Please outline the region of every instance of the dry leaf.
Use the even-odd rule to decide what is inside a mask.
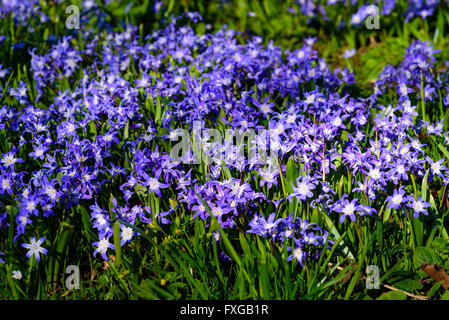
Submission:
[[[105,270],[105,271],[109,269],[110,267],[110,266],[108,262],[109,261],[103,261],[103,270]],[[109,259],[113,264],[115,261],[115,256],[113,255],[109,255]]]
[[[420,268],[422,270],[427,274],[433,279],[438,282],[443,281],[444,281],[443,286],[445,290],[449,289],[449,277],[446,272],[442,267],[437,264],[435,264],[423,263]]]
[[[91,281],[95,279],[96,275],[96,273],[95,269],[91,269],[91,274],[90,279]]]

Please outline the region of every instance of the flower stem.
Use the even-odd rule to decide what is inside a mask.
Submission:
[[[425,108],[424,91],[424,85],[423,72],[421,69],[421,100],[422,114],[422,118],[425,122],[426,121]]]

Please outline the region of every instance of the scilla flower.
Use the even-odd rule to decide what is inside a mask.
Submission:
[[[425,215],[428,215],[426,208],[431,206],[431,203],[425,202],[422,199],[420,195],[417,200],[412,196],[410,196],[409,195],[408,200],[412,202],[406,205],[414,210],[414,218],[418,218],[419,214],[421,213]]]
[[[40,261],[40,253],[44,254],[45,256],[48,252],[48,250],[40,246],[45,241],[45,237],[40,238],[37,242],[33,236],[31,239],[31,244],[23,243],[22,246],[23,247],[29,250],[26,255],[29,259],[33,254],[38,262]]]

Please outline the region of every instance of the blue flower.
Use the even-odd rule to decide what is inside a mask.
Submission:
[[[33,159],[37,159],[44,160],[44,155],[47,150],[49,149],[44,146],[39,144],[34,146],[34,151],[30,153],[29,154],[30,157],[33,157]]]
[[[343,55],[341,56],[345,58],[349,58],[353,57],[356,52],[357,51],[353,48],[351,49],[349,49],[345,50]]]
[[[390,202],[387,205],[388,210],[393,208],[397,210],[407,199],[407,195],[406,197],[405,194],[404,186],[402,186],[398,189],[396,189],[393,191],[393,195],[387,197],[386,200],[386,201]]]
[[[303,267],[305,266],[303,264],[307,255],[307,253],[303,250],[302,246],[302,242],[298,239],[294,239],[295,247],[292,249],[291,247],[287,247],[287,250],[292,252],[288,258],[288,261],[292,261],[293,258],[295,258],[299,264]]]
[[[248,225],[252,228],[246,232],[251,233],[257,234],[263,237],[269,237],[269,236],[274,238],[276,236],[276,232],[275,232],[277,227],[282,221],[282,219],[279,219],[275,220],[275,214],[274,212],[269,215],[268,220],[267,220],[263,217],[256,215]]]
[[[14,168],[14,164],[17,163],[23,163],[24,161],[23,159],[14,157],[16,156],[14,150],[3,155],[3,157],[0,161],[3,165],[6,168],[11,167],[13,170]]]
[[[158,177],[151,177],[146,174],[147,173],[142,173],[142,177],[146,180],[145,181],[143,184],[143,185],[148,187],[149,191],[149,192],[157,194],[160,197],[162,197],[162,194],[160,190],[162,188],[168,188],[169,186],[169,184],[162,183],[158,181]]]
[[[22,247],[23,247],[29,250],[26,254],[27,258],[31,258],[32,255],[34,255],[37,261],[40,262],[40,256],[39,254],[41,253],[45,255],[48,253],[48,250],[40,246],[45,241],[45,237],[40,238],[37,242],[34,237],[31,238],[31,242],[30,244],[24,243],[22,243]]]
[[[431,206],[431,203],[425,202],[422,199],[420,195],[418,198],[419,199],[416,199],[412,196],[408,196],[408,200],[412,203],[409,203],[406,205],[414,210],[414,218],[418,218],[419,214],[421,213],[425,215],[428,215],[428,213],[426,209],[427,208]]]
[[[362,209],[358,203],[358,199],[356,198],[351,201],[350,201],[346,199],[347,195],[345,193],[340,200],[340,201],[335,204],[333,210],[336,212],[342,213],[340,217],[340,223],[344,223],[345,218],[348,217],[354,222],[356,221],[355,212],[362,210]]]
[[[441,164],[447,160],[444,158],[434,162],[431,158],[426,156],[425,158],[430,165],[430,169],[431,169],[433,175],[436,175],[440,177],[440,178],[444,178],[442,171],[446,171],[447,169],[446,167]]]
[[[295,197],[299,200],[307,200],[307,198],[313,197],[313,192],[311,191],[315,189],[315,184],[314,184],[307,179],[299,178],[295,181],[297,182],[297,186],[295,187],[291,182],[291,185],[293,189],[293,193],[288,196],[287,199],[291,202],[293,197]]]
[[[10,173],[6,173],[2,175],[0,175],[0,195],[3,195],[5,192],[10,195],[12,194],[12,190],[13,182],[12,176]]]
[[[97,253],[100,253],[103,259],[107,261],[108,261],[108,258],[106,253],[108,249],[110,249],[114,250],[114,245],[110,243],[108,238],[102,238],[100,241],[92,243],[92,245],[97,247],[97,248],[94,252],[94,257],[96,257]]]

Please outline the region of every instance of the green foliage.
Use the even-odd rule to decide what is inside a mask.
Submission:
[[[404,300],[408,297],[401,291],[380,292],[367,290],[364,281],[366,266],[375,265],[380,269],[381,282],[413,294],[425,295],[429,298],[448,300],[449,296],[437,282],[430,286],[420,283],[427,276],[418,268],[424,263],[439,264],[449,271],[449,237],[447,233],[447,189],[436,188],[427,182],[429,170],[422,181],[413,181],[415,194],[432,203],[428,217],[411,220],[404,219],[383,204],[378,216],[367,216],[363,222],[339,224],[334,216],[328,216],[320,207],[312,208],[298,203],[296,199],[278,209],[284,217],[291,212],[321,224],[330,232],[334,243],[328,243],[330,249],[322,251],[317,262],[308,262],[302,269],[295,260],[289,262],[287,248],[280,248],[256,235],[248,234],[240,230],[224,231],[216,221],[207,226],[204,221],[192,220],[192,215],[180,209],[172,226],[149,225],[144,230],[120,221],[114,221],[115,256],[103,264],[92,257],[92,241],[99,241],[92,227],[87,206],[82,202],[72,212],[62,212],[58,225],[38,226],[47,238],[51,253],[38,264],[23,257],[0,264],[0,299],[292,299],[359,299]],[[165,10],[157,15],[152,9],[152,1],[134,1],[128,14],[123,13],[127,4],[113,1],[105,9],[112,24],[124,16],[131,23],[138,26],[141,34],[148,34],[162,25],[163,18],[186,11],[199,11],[206,19],[196,27],[204,31],[209,22],[215,32],[225,24],[241,32],[242,40],[254,35],[262,35],[265,44],[272,39],[275,44],[292,50],[300,47],[305,36],[319,36],[315,48],[335,67],[349,67],[357,74],[358,89],[363,95],[386,65],[398,63],[412,38],[432,39],[437,49],[442,49],[439,61],[449,60],[448,11],[441,9],[427,28],[417,19],[405,24],[398,24],[395,16],[382,20],[381,31],[338,29],[330,22],[322,21],[308,25],[304,16],[290,14],[287,9],[296,6],[293,1],[272,0],[238,1],[222,4],[218,1],[165,1]],[[67,35],[61,23],[56,23],[57,17],[66,17],[63,8],[50,3],[44,7],[51,21],[31,26],[37,31],[31,34],[13,26],[10,18],[0,26],[0,34],[7,36],[3,47],[8,48],[20,42],[26,43],[22,49],[0,49],[0,62],[13,68],[10,77],[2,85],[2,93],[22,80],[30,84],[29,48],[36,47],[39,54],[50,47],[49,37]],[[287,161],[285,176],[281,170],[281,184],[277,194],[284,196],[292,192],[291,186],[302,173],[301,164],[292,158]],[[142,108],[143,113],[160,126],[168,102],[157,96],[149,97]],[[340,195],[353,189],[352,173],[337,158],[335,163],[339,174],[331,185]],[[65,286],[65,267],[72,264],[79,265],[81,272],[81,289],[68,291]],[[138,242],[120,247],[120,224],[133,228],[143,236]],[[449,158],[449,153],[443,142],[428,138],[427,147],[434,159]],[[448,112],[432,101],[422,107],[428,120],[448,118]],[[5,239],[1,238],[1,248],[6,243],[12,245],[4,251],[24,250],[13,244],[13,226]],[[87,126],[85,138],[90,139],[103,130],[90,121]],[[18,265],[28,265],[21,280],[11,278]],[[341,57],[343,50],[357,47],[357,55],[349,60]],[[0,151],[10,149],[5,133],[0,130]],[[6,205],[12,218],[17,214],[17,202]],[[152,213],[159,212],[161,204],[150,199]],[[128,122],[122,135],[125,139],[133,133]],[[72,84],[65,78],[59,85],[70,90]],[[136,191],[142,197],[151,198],[136,186]],[[233,176],[229,169],[225,168],[226,179]],[[219,234],[222,240],[218,245],[214,234]],[[1,95],[0,103],[4,104],[8,96]],[[223,131],[226,125],[220,120],[219,127]],[[118,185],[112,179],[110,190]],[[255,17],[248,16],[248,11],[255,12]],[[204,179],[204,169],[197,179]],[[42,107],[49,104],[43,97]],[[112,193],[105,196],[107,202]]]

